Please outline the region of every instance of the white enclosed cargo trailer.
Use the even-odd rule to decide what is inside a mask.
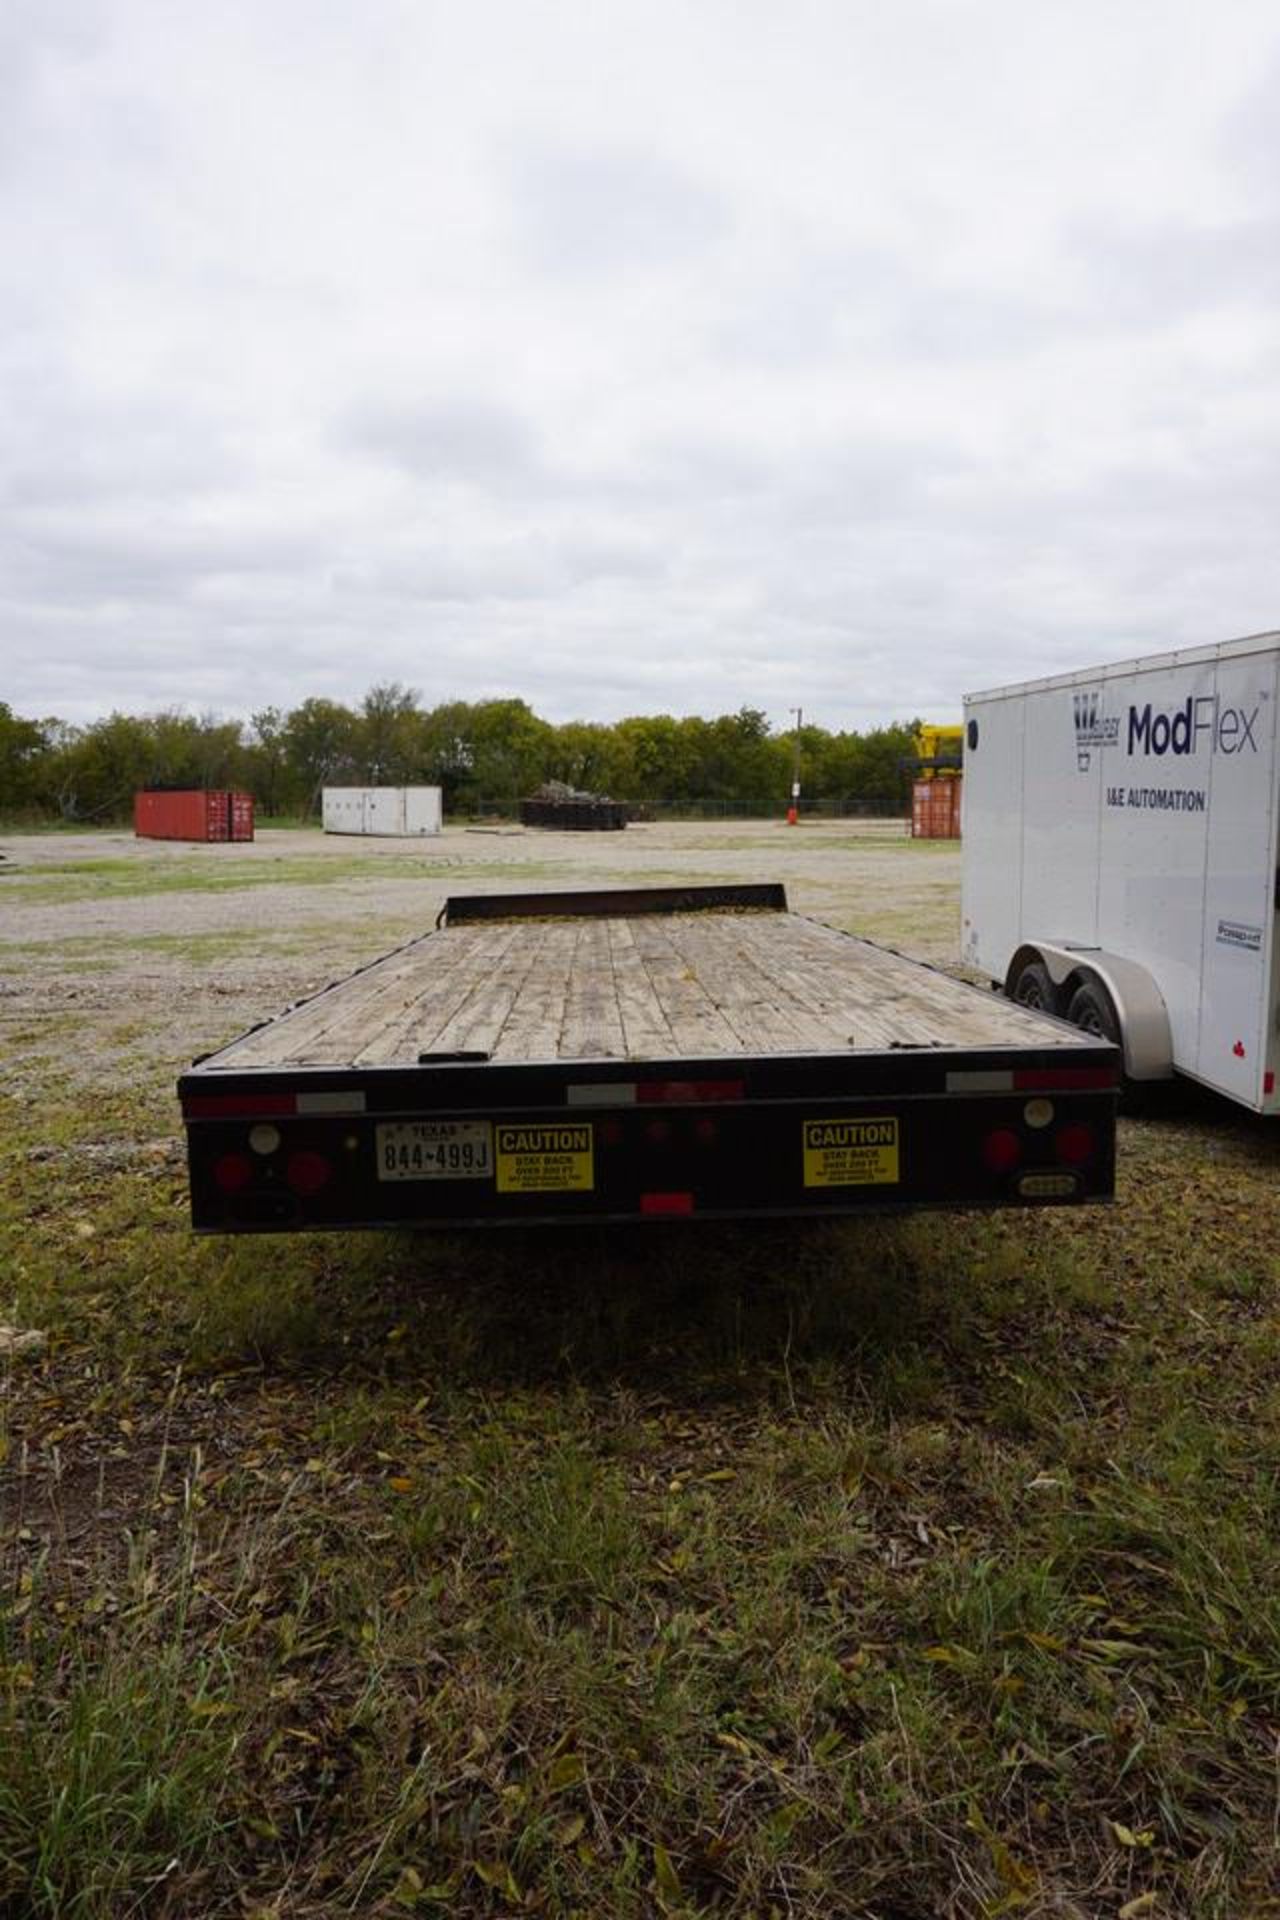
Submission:
[[[1280,792],[1275,714],[1280,672],[1280,632],[1171,653],[967,697],[962,920],[964,957],[1019,999],[1121,1040],[1130,1078],[1158,1079],[1182,1072],[1258,1112],[1276,1112],[1280,997],[1276,937]]]
[[[322,816],[324,832],[333,833],[412,837],[440,834],[442,826],[442,790],[435,786],[406,787],[326,787],[322,796]]]

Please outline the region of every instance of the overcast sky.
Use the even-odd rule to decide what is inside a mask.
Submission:
[[[794,705],[833,729],[913,714],[952,718],[966,689],[1280,625],[1280,21],[1274,0],[635,0],[448,0],[0,0],[0,696],[21,713],[87,720],[111,709],[240,713],[399,679],[435,701],[518,693],[551,719],[762,707],[780,724]]]

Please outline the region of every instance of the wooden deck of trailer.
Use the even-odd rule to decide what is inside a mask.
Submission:
[[[787,912],[723,911],[492,920],[450,926],[422,937],[209,1057],[204,1070],[406,1066],[458,1055],[504,1063],[665,1059],[946,1048],[954,1050],[1096,1046],[1096,1041],[879,946]]]

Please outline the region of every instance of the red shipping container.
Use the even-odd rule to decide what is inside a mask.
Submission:
[[[211,790],[191,795],[193,820],[196,831],[192,837],[221,842],[229,839],[229,819],[227,797],[225,791]]]
[[[958,838],[960,829],[958,781],[944,778],[930,783],[934,790],[930,804],[929,815],[930,837],[938,839]]]
[[[914,782],[912,800],[912,837],[931,839],[957,839],[961,837],[961,804],[962,778],[958,776]]]
[[[135,796],[135,831],[139,837],[207,841],[210,836],[210,795],[202,790],[174,791],[142,791]],[[211,809],[215,835],[218,809]]]
[[[232,838],[250,841],[253,837],[253,804],[251,795],[229,793],[225,790],[195,790],[173,791],[144,790],[135,795],[135,833],[140,837],[207,842],[224,842]]]

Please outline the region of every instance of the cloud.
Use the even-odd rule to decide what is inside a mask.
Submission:
[[[1280,301],[1280,206],[1272,213],[1212,225],[1193,222],[1107,223],[1073,234],[1070,253],[1085,282],[1072,317],[1095,332],[1133,327],[1156,330],[1185,324],[1191,318],[1218,311],[1271,317]]]
[[[0,30],[0,699],[81,720],[113,706],[250,709],[400,678],[435,699],[521,693],[553,717],[764,705],[780,722],[797,701],[831,726],[953,711],[964,688],[1274,625],[1280,582],[1271,523],[1280,473],[1280,140],[1273,111],[1280,31],[1261,0],[1223,11],[1209,36],[1170,32],[1165,8],[1084,0],[1066,16],[983,0],[963,13],[923,0],[875,13],[809,0],[795,18],[723,5],[603,6],[430,8],[373,0],[357,19],[292,0],[191,11],[148,0],[13,0]]]
[[[339,436],[348,446],[390,460],[416,478],[440,486],[459,483],[494,491],[535,484],[542,465],[536,436],[527,422],[512,411],[477,398],[417,406],[410,400],[398,408],[389,402],[354,411]]]
[[[730,208],[707,182],[650,150],[620,146],[569,146],[529,139],[516,142],[503,167],[511,233],[516,248],[535,268],[548,275],[597,278],[652,270],[692,256],[705,257],[731,229]]]

